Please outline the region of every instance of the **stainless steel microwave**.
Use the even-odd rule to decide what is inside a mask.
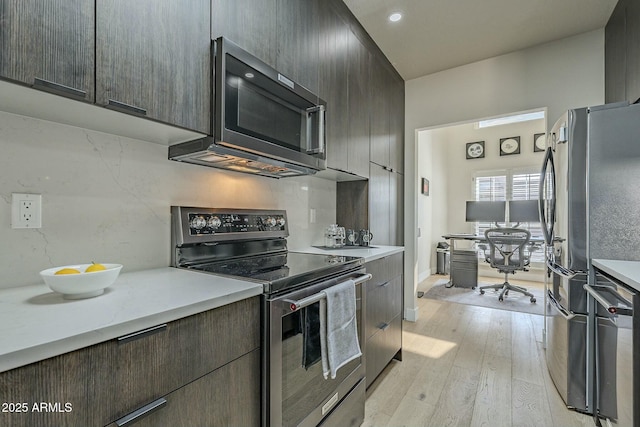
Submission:
[[[214,99],[213,136],[175,145],[169,147],[169,159],[279,178],[283,177],[313,174],[326,168],[325,139],[325,118],[326,102],[304,87],[298,84],[228,40],[221,37],[213,42],[214,63]]]

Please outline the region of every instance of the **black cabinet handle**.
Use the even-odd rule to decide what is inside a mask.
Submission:
[[[120,427],[131,425],[154,412],[162,408],[167,404],[167,400],[164,398],[160,398],[148,404],[125,416],[115,421],[116,425]]]
[[[87,95],[86,91],[85,91],[68,86],[46,80],[38,78],[34,78],[34,87],[50,92],[66,95],[71,97],[84,99]]]
[[[149,336],[158,333],[165,331],[167,328],[167,324],[162,324],[147,329],[136,332],[117,338],[119,344],[123,344],[129,342]]]
[[[147,110],[143,108],[117,101],[109,98],[108,102],[107,107],[112,109],[124,112],[147,116]]]
[[[388,323],[383,323],[379,328],[383,331],[389,328],[390,324]]]

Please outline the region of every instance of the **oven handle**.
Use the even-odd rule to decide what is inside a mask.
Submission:
[[[610,313],[614,315],[633,316],[633,310],[631,302],[627,300],[614,290],[604,286],[594,286],[586,284],[582,287],[601,305]],[[622,306],[613,304],[603,296],[601,292],[607,292],[618,301],[615,302],[625,304]]]
[[[310,296],[296,301],[290,300],[283,300],[290,304],[290,308],[292,312],[308,306],[317,302],[324,298],[327,295],[323,292],[319,292]],[[361,276],[354,280],[355,284],[358,285],[364,283],[372,278],[372,274],[368,273]]]

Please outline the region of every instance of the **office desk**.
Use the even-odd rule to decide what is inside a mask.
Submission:
[[[469,241],[477,243],[486,243],[487,239],[484,235],[480,235],[460,233],[443,235],[442,237],[450,241],[450,278],[449,283],[445,286],[450,287],[476,288],[478,281],[478,263],[477,250],[468,248],[460,248],[456,246],[456,241]],[[529,241],[536,244],[543,244],[545,240],[541,237],[533,237]]]

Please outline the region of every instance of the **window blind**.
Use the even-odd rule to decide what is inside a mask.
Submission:
[[[537,200],[540,180],[540,174],[532,168],[520,170],[507,170],[478,172],[474,179],[474,200],[479,201],[531,200]],[[530,231],[532,237],[542,237],[542,229],[540,223],[536,222],[530,223],[521,223],[520,227],[524,228]],[[476,222],[475,229],[475,233],[483,235],[486,229],[494,227],[494,224],[489,222]],[[540,249],[531,253],[531,263],[544,263],[544,251]],[[479,258],[483,259],[483,254],[479,253]]]

